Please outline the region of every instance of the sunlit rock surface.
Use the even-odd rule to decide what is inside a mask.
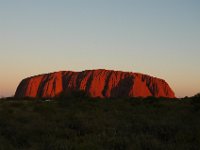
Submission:
[[[151,76],[138,73],[126,72],[98,69],[100,70],[88,70],[80,72],[64,71],[46,74],[40,75],[35,76],[27,78],[21,81],[16,91],[15,96],[20,98],[24,97],[41,98],[51,98],[59,96],[62,93],[66,91],[83,91],[91,97],[99,97],[103,98],[118,97],[149,97],[147,96],[173,98],[176,96],[168,84],[162,79],[156,78]]]

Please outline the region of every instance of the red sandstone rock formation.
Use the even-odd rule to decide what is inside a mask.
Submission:
[[[157,97],[164,97],[173,98],[175,97],[174,93],[167,83],[164,80],[149,76],[137,73],[126,72],[106,70],[100,69],[102,70],[88,70],[81,72],[75,72],[67,71],[51,73],[27,78],[21,81],[15,93],[15,97],[30,97],[37,98],[35,97],[48,98],[52,98],[58,96],[63,92],[68,91],[83,91],[92,97],[110,98],[111,97],[146,97],[150,96]]]

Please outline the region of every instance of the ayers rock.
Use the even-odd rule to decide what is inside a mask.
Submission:
[[[25,97],[40,98],[51,98],[59,96],[62,92],[69,91],[83,91],[91,97],[99,97],[103,98],[118,97],[149,97],[147,96],[160,97],[175,98],[175,94],[169,86],[164,80],[154,77],[138,73],[126,72],[98,69],[100,70],[88,70],[80,72],[64,71],[46,74],[30,77],[22,80],[17,89],[15,95],[15,97],[21,98]]]

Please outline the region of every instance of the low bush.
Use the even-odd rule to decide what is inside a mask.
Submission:
[[[200,145],[200,122],[199,118],[200,114],[199,104],[196,100],[189,98],[180,100],[160,98],[158,99],[152,98],[138,98],[124,99],[120,98],[106,99],[93,99],[80,96],[84,93],[77,93],[71,97],[62,97],[59,99],[48,101],[42,101],[39,99],[31,101],[29,100],[13,100],[9,101],[5,100],[0,101],[0,149],[11,149],[28,150],[38,149],[59,150],[77,150],[81,149],[110,150],[138,150],[159,149],[166,150],[199,149]]]
[[[90,96],[84,91],[82,90],[66,90],[62,92],[58,95],[57,99],[74,98],[86,98]]]

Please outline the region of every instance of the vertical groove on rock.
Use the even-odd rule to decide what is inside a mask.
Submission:
[[[103,88],[102,95],[105,97],[110,97],[105,93],[107,93],[109,86],[108,88],[109,84],[109,81],[111,77],[112,73],[112,71],[111,71],[109,72],[108,72],[106,76],[104,90]]]

